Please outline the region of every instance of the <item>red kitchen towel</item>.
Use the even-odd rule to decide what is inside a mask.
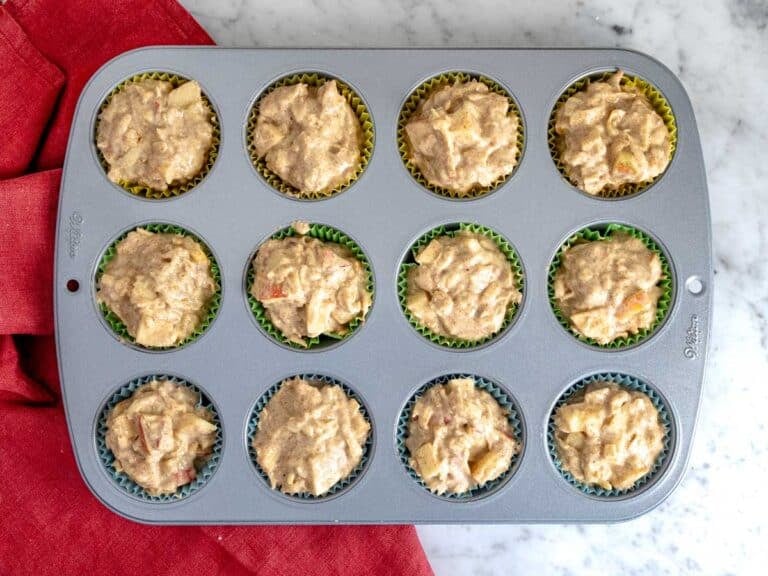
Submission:
[[[148,44],[209,44],[212,40],[174,0],[0,0],[0,295],[0,552],[1,575],[196,574],[396,574],[423,575],[432,573],[412,527],[164,527],[138,525],[109,512],[89,492],[76,469],[61,405],[52,328],[52,265],[55,218],[61,166],[74,107],[84,83],[105,61],[124,51]]]

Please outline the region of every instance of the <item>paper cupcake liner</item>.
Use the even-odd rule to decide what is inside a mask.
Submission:
[[[205,164],[198,174],[184,183],[171,184],[166,190],[157,190],[134,182],[120,181],[116,184],[131,194],[150,199],[162,199],[180,195],[199,185],[212,169],[218,155],[221,138],[221,132],[219,118],[212,104],[203,92],[202,99],[210,112],[213,131],[213,140]],[[136,75],[118,84],[105,98],[97,113],[96,129],[94,133],[94,147],[99,161],[106,175],[109,170],[109,164],[96,145],[96,132],[101,114],[114,95],[122,91],[127,85],[149,79],[170,82],[175,88],[191,79],[165,72],[150,72]]]
[[[620,373],[600,373],[585,378],[570,387],[563,393],[550,414],[547,433],[548,449],[554,465],[566,481],[587,495],[609,498],[621,497],[635,492],[654,481],[662,471],[672,449],[672,427],[671,418],[664,401],[657,392],[639,379]],[[592,383],[605,381],[615,383],[627,389],[645,393],[659,412],[659,417],[665,432],[662,451],[657,458],[651,470],[630,488],[621,490],[615,489],[607,490],[600,487],[583,483],[575,479],[573,475],[564,468],[558,454],[555,435],[556,429],[554,418],[557,410],[569,400]]]
[[[447,72],[434,77],[426,81],[414,90],[403,105],[399,114],[397,126],[397,145],[403,163],[413,178],[422,186],[428,190],[440,196],[452,198],[467,199],[479,198],[496,190],[511,178],[516,172],[519,166],[525,143],[525,130],[523,124],[523,118],[519,107],[507,90],[491,79],[481,75],[462,72]],[[473,80],[484,84],[493,92],[501,95],[508,99],[510,110],[518,117],[517,146],[517,151],[515,168],[508,174],[499,178],[489,186],[483,187],[478,186],[467,192],[459,192],[431,184],[415,164],[410,160],[405,128],[418,106],[434,92],[439,89],[457,82],[465,83]]]
[[[129,233],[139,228],[155,233],[171,233],[189,237],[196,240],[210,260],[210,271],[217,288],[210,301],[206,316],[193,333],[175,346],[161,347],[149,347],[138,344],[128,331],[127,327],[118,316],[103,303],[98,304],[99,309],[106,323],[119,339],[141,349],[159,351],[178,349],[192,342],[201,336],[209,327],[218,313],[221,303],[221,275],[218,263],[207,245],[201,238],[181,227],[169,224],[154,223],[138,226],[120,235],[107,249],[103,255],[97,267],[95,279],[95,287],[98,292],[101,277],[110,261],[115,257],[117,245],[126,238]]]
[[[548,143],[552,158],[563,178],[575,187],[580,189],[576,182],[569,177],[565,166],[560,159],[560,138],[555,129],[555,120],[558,110],[570,96],[585,89],[592,82],[605,81],[616,72],[614,70],[590,75],[575,82],[567,88],[557,100],[550,116],[548,128]],[[621,86],[633,87],[646,96],[654,109],[662,117],[670,136],[670,165],[675,153],[677,144],[677,124],[671,107],[660,91],[655,87],[641,78],[625,73],[620,82]],[[639,183],[627,183],[616,189],[605,190],[589,195],[601,198],[622,198],[632,196],[644,191],[660,179],[666,170],[651,180]]]
[[[370,161],[373,151],[375,137],[373,121],[371,115],[361,97],[348,85],[339,79],[331,76],[318,73],[300,73],[281,78],[264,90],[253,105],[248,118],[246,132],[246,144],[251,161],[257,171],[272,188],[292,198],[314,200],[327,198],[347,190],[362,174]],[[327,191],[303,193],[283,180],[275,173],[269,169],[265,158],[259,158],[253,145],[253,135],[256,129],[260,102],[267,95],[280,87],[303,83],[313,87],[319,87],[331,80],[335,80],[340,93],[348,102],[357,116],[363,133],[363,138],[360,163],[355,172],[345,183]]]
[[[591,346],[606,349],[620,349],[635,345],[644,341],[656,332],[665,320],[671,307],[673,294],[673,278],[669,262],[663,250],[645,233],[635,228],[615,223],[604,225],[597,225],[585,228],[577,232],[564,242],[550,264],[548,275],[548,295],[552,309],[558,321],[566,330],[570,334],[580,341]],[[561,264],[561,259],[564,251],[573,245],[585,241],[605,240],[616,232],[624,232],[642,241],[648,249],[659,255],[662,269],[662,277],[658,285],[663,290],[657,304],[655,320],[651,326],[627,337],[618,338],[608,344],[600,344],[596,340],[578,334],[573,330],[569,321],[560,309],[555,298],[554,287],[555,275]]]
[[[365,316],[353,319],[349,324],[346,333],[331,333],[305,339],[307,343],[305,347],[291,341],[269,320],[266,309],[250,292],[255,279],[253,264],[256,254],[249,260],[246,278],[246,292],[248,305],[255,319],[264,332],[277,342],[296,350],[307,350],[327,347],[352,336],[363,323],[373,305],[373,300],[375,296],[373,274],[368,258],[356,242],[339,230],[332,227],[320,224],[312,223],[306,236],[327,242],[332,242],[347,247],[363,265],[367,279],[367,288],[372,298],[372,304]],[[273,234],[270,238],[278,240],[299,235],[291,225]]]
[[[469,501],[489,495],[502,487],[515,472],[525,446],[521,421],[518,415],[518,411],[512,398],[492,381],[472,374],[448,374],[436,378],[420,387],[410,398],[403,409],[398,420],[396,444],[400,460],[410,477],[419,485],[434,496],[453,501]],[[453,379],[470,378],[474,380],[476,387],[489,393],[508,413],[508,419],[513,429],[515,441],[520,444],[520,450],[513,456],[509,468],[500,476],[482,485],[462,493],[450,493],[438,494],[429,489],[416,471],[409,463],[410,453],[405,443],[408,436],[408,426],[415,403],[426,391],[434,386],[444,384]]]
[[[211,477],[218,467],[222,452],[223,438],[221,423],[215,407],[209,398],[194,385],[177,377],[163,374],[157,374],[134,379],[111,395],[99,416],[96,429],[96,445],[98,456],[111,480],[124,492],[131,496],[148,502],[157,503],[175,502],[188,497],[198,491]],[[108,416],[118,403],[132,396],[136,390],[154,380],[166,380],[187,388],[199,395],[200,399],[198,406],[208,409],[213,417],[212,423],[217,426],[217,435],[212,452],[201,469],[197,470],[197,477],[191,482],[178,488],[174,493],[156,495],[152,495],[136,483],[124,472],[119,472],[114,468],[115,456],[106,444],[107,422]]]
[[[437,334],[419,322],[407,307],[408,271],[418,266],[413,260],[420,249],[427,245],[433,239],[442,236],[452,236],[457,232],[462,230],[482,234],[491,239],[505,255],[513,270],[516,288],[524,295],[525,281],[521,262],[515,250],[505,238],[490,228],[475,224],[467,223],[458,223],[438,226],[424,234],[413,244],[399,268],[397,285],[399,302],[403,313],[410,324],[418,333],[432,342],[441,346],[454,349],[465,349],[476,348],[500,337],[511,324],[520,308],[520,304],[512,304],[508,309],[502,326],[496,333],[479,340],[464,340]]]
[[[372,454],[373,436],[373,426],[370,416],[364,403],[356,393],[343,382],[328,376],[309,373],[290,376],[271,386],[259,399],[253,409],[249,419],[246,434],[247,450],[255,470],[270,490],[274,490],[287,497],[306,502],[314,502],[324,500],[340,494],[349,488],[360,478],[368,463]],[[270,479],[258,463],[256,451],[253,446],[253,441],[258,428],[260,416],[263,410],[282,385],[284,381],[293,378],[300,378],[310,382],[316,382],[326,385],[335,385],[341,387],[347,396],[353,399],[359,404],[361,414],[371,427],[363,449],[363,453],[360,461],[350,474],[333,485],[326,493],[316,496],[308,492],[296,493],[287,493],[278,488],[272,488]]]

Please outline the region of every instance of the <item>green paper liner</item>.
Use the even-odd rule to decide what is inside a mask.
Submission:
[[[281,193],[296,199],[315,200],[327,198],[338,194],[348,189],[364,173],[373,153],[375,135],[372,117],[361,97],[347,84],[338,78],[324,74],[307,72],[283,77],[266,88],[255,102],[249,114],[246,131],[246,145],[252,164],[269,186]],[[260,102],[267,95],[280,87],[303,83],[313,87],[319,87],[331,80],[335,80],[340,93],[350,105],[358,118],[363,135],[360,164],[354,174],[344,183],[329,190],[317,192],[303,193],[282,179],[267,167],[266,158],[259,158],[253,145],[253,136],[257,123]]]
[[[604,189],[595,194],[583,193],[600,198],[623,198],[639,194],[663,177],[673,160],[677,145],[677,126],[675,117],[670,105],[660,91],[650,83],[636,76],[624,73],[619,85],[634,88],[647,97],[654,110],[660,115],[666,126],[670,136],[670,161],[664,171],[653,179],[638,183],[627,183],[615,189]],[[568,176],[566,167],[559,159],[561,148],[561,139],[555,130],[555,120],[557,112],[562,104],[570,97],[576,93],[585,89],[591,82],[604,81],[613,75],[616,71],[608,71],[590,75],[579,80],[570,85],[561,95],[556,102],[551,114],[548,126],[548,143],[552,158],[558,170],[565,180],[578,189],[581,190],[575,181]]]
[[[290,376],[271,386],[259,399],[253,409],[249,418],[246,433],[247,450],[253,467],[269,489],[277,492],[286,497],[306,502],[314,502],[327,499],[337,495],[349,489],[362,475],[370,459],[373,443],[373,427],[371,419],[365,404],[355,392],[345,383],[329,376],[310,373],[304,373]],[[319,383],[325,385],[335,385],[341,387],[348,397],[355,400],[360,407],[360,412],[371,428],[363,448],[361,460],[348,476],[340,480],[326,492],[317,496],[307,492],[297,493],[287,493],[278,488],[272,488],[270,479],[258,463],[256,451],[253,446],[253,441],[258,428],[260,414],[285,381],[294,378],[300,378],[312,383]]]
[[[437,195],[450,198],[465,199],[472,199],[484,196],[496,190],[510,179],[516,172],[520,164],[525,144],[525,131],[522,114],[517,103],[507,90],[490,78],[477,74],[462,72],[447,72],[431,78],[423,83],[414,90],[403,105],[398,116],[397,131],[397,145],[403,163],[411,175],[421,186]],[[489,186],[483,187],[477,186],[467,192],[460,192],[437,186],[429,182],[419,169],[409,158],[409,150],[405,130],[407,124],[421,103],[437,90],[457,82],[465,83],[473,80],[480,82],[488,87],[491,92],[502,95],[508,100],[510,109],[518,118],[516,163],[514,168],[510,173],[499,178]]]
[[[423,385],[413,394],[406,404],[401,413],[397,423],[396,444],[399,457],[409,476],[419,485],[432,495],[446,500],[463,502],[477,499],[489,495],[502,487],[515,472],[525,448],[525,440],[522,426],[514,400],[495,383],[487,379],[471,374],[447,374],[434,379]],[[465,492],[437,494],[428,488],[414,468],[410,464],[410,453],[405,443],[408,436],[408,426],[415,403],[426,391],[434,386],[445,384],[451,379],[469,378],[474,380],[476,387],[489,393],[508,413],[508,419],[513,429],[515,441],[520,445],[520,449],[513,457],[507,470],[497,478]]]
[[[265,307],[250,293],[255,279],[253,265],[258,249],[249,260],[246,278],[246,291],[248,306],[261,329],[270,337],[278,343],[296,350],[307,350],[315,348],[324,348],[351,337],[365,321],[373,306],[375,295],[373,273],[368,258],[356,242],[339,230],[322,224],[312,223],[306,236],[328,242],[336,243],[349,248],[363,266],[367,277],[367,289],[371,296],[371,305],[363,317],[353,319],[349,324],[346,333],[329,333],[310,338],[306,337],[306,347],[291,341],[269,320]],[[276,232],[269,238],[278,240],[299,235],[291,225]]]
[[[126,181],[119,181],[114,183],[133,195],[150,199],[163,199],[181,195],[200,184],[212,169],[218,155],[221,139],[221,132],[219,119],[217,113],[208,97],[202,92],[202,100],[210,112],[213,131],[212,143],[204,166],[196,176],[183,183],[173,183],[165,190],[157,190],[138,183]],[[102,111],[109,103],[114,95],[120,92],[127,85],[149,79],[166,81],[171,83],[175,88],[191,80],[175,74],[164,72],[150,72],[133,76],[117,85],[107,96],[99,108],[93,137],[94,147],[98,160],[106,175],[109,169],[109,164],[96,145],[96,134]]]
[[[650,236],[635,228],[615,223],[596,225],[580,230],[567,239],[561,246],[550,264],[548,275],[548,296],[553,311],[558,321],[566,330],[570,334],[580,341],[588,345],[604,349],[619,349],[635,345],[644,341],[655,333],[658,328],[664,323],[671,307],[674,289],[670,264],[665,253]],[[600,344],[595,339],[586,337],[577,333],[573,330],[569,321],[560,309],[555,298],[554,289],[554,281],[556,273],[560,266],[563,251],[575,244],[587,241],[607,240],[614,232],[624,232],[642,241],[648,249],[659,255],[662,269],[662,276],[658,286],[663,290],[657,304],[655,320],[651,326],[627,337],[618,338],[607,344]]]
[[[194,385],[178,377],[162,374],[157,374],[134,379],[110,396],[100,413],[96,428],[96,446],[99,458],[109,476],[118,488],[134,498],[153,503],[163,503],[176,502],[192,495],[204,486],[217,469],[222,454],[223,438],[221,423],[216,408],[207,395]],[[167,380],[189,389],[199,395],[200,399],[197,406],[207,408],[213,416],[212,423],[217,426],[217,435],[212,452],[202,467],[197,472],[197,476],[193,481],[178,488],[175,492],[167,494],[152,495],[136,483],[124,472],[117,472],[114,466],[115,456],[106,444],[107,420],[113,408],[120,402],[132,396],[137,389],[154,380]]]
[[[138,226],[127,231],[111,243],[101,258],[96,270],[95,281],[96,292],[98,292],[101,277],[110,261],[115,257],[117,245],[126,238],[129,233],[140,228],[156,233],[172,233],[192,238],[198,243],[210,260],[210,269],[212,277],[217,288],[209,303],[207,314],[201,323],[192,334],[174,346],[162,347],[152,347],[139,345],[128,331],[127,327],[118,316],[103,303],[96,303],[107,325],[121,341],[126,342],[140,349],[156,351],[174,350],[185,346],[200,337],[209,327],[218,313],[221,303],[221,274],[218,264],[209,247],[201,238],[181,227],[169,224],[154,223]]]
[[[503,253],[512,267],[516,287],[524,298],[525,292],[525,279],[522,265],[516,251],[506,239],[492,229],[480,225],[468,223],[442,225],[432,229],[420,237],[410,248],[399,268],[397,286],[399,303],[402,311],[411,326],[421,335],[430,341],[441,346],[454,349],[465,349],[476,348],[500,337],[513,322],[522,303],[514,303],[509,306],[501,327],[497,332],[479,340],[464,340],[437,334],[419,322],[407,308],[408,271],[419,265],[413,261],[417,252],[435,238],[442,236],[454,236],[456,232],[463,230],[484,235],[492,240]]]
[[[547,433],[548,449],[555,467],[567,482],[587,495],[608,498],[622,497],[635,492],[655,480],[663,469],[671,451],[673,441],[671,419],[664,400],[655,390],[639,379],[620,373],[598,373],[582,379],[566,390],[561,396],[553,408],[549,419]],[[589,385],[596,382],[613,382],[624,388],[646,394],[659,412],[659,417],[665,432],[662,451],[659,455],[650,471],[636,482],[631,488],[621,490],[615,489],[609,490],[596,486],[583,483],[575,479],[572,474],[564,468],[558,454],[555,434],[556,430],[554,419],[557,409]]]

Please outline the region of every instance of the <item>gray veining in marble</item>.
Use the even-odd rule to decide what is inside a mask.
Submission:
[[[606,0],[537,2],[433,0],[301,0],[274,2],[247,0],[181,0],[220,45],[256,47],[363,46],[590,46],[635,48],[659,59],[679,75],[690,95],[698,119],[710,188],[716,266],[714,327],[708,373],[697,436],[687,475],[674,495],[657,510],[626,524],[603,526],[427,526],[418,529],[437,576],[457,574],[621,574],[647,576],[670,574],[765,574],[768,501],[763,485],[768,465],[768,279],[768,116],[764,112],[768,89],[768,3],[764,0],[705,0],[685,3],[668,0],[613,2]]]

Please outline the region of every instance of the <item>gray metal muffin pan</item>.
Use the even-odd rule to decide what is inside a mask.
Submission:
[[[82,93],[73,124],[61,187],[55,265],[56,336],[62,388],[70,434],[80,472],[95,496],[116,513],[141,522],[169,524],[244,523],[446,523],[612,522],[636,517],[655,507],[671,493],[685,472],[698,412],[711,321],[712,267],[708,195],[700,143],[691,104],[679,80],[665,66],[642,54],[620,50],[463,50],[233,49],[158,47],[129,52],[114,59],[95,74]],[[297,218],[332,225],[354,238],[370,258],[376,282],[375,303],[364,327],[340,345],[321,351],[293,351],[274,342],[258,329],[246,304],[244,277],[250,254],[264,239]],[[555,99],[577,78],[617,67],[650,81],[665,95],[675,114],[679,131],[678,148],[668,169],[655,185],[635,197],[612,201],[589,197],[574,188],[559,175],[547,146],[547,125]],[[103,250],[123,231],[148,222],[172,222],[193,231],[208,243],[221,267],[224,300],[216,321],[200,339],[181,349],[165,352],[141,351],[119,342],[103,323],[94,300],[93,273]],[[268,187],[251,165],[245,145],[245,125],[252,103],[264,88],[283,75],[315,70],[345,80],[363,97],[374,120],[376,138],[373,158],[362,176],[347,192],[318,202],[290,200]],[[445,70],[485,74],[507,88],[521,108],[527,139],[519,169],[501,189],[475,201],[454,201],[430,194],[411,178],[395,147],[398,111],[413,88]],[[409,325],[401,311],[396,292],[397,268],[412,242],[437,224],[476,222],[500,231],[517,249],[526,273],[525,297],[513,326],[493,343],[471,351],[443,350],[425,340]],[[223,424],[224,446],[220,466],[207,484],[186,499],[169,503],[148,503],[129,496],[113,483],[96,454],[95,423],[107,397],[132,379],[155,373],[173,373],[201,387],[216,404]],[[208,177],[193,190],[175,199],[150,201],[135,197],[109,182],[96,158],[93,141],[96,110],[110,90],[124,79],[146,71],[169,71],[198,81],[218,112],[223,137],[218,158]],[[547,299],[547,269],[558,247],[571,233],[587,225],[613,221],[634,225],[655,238],[671,260],[676,288],[670,314],[662,327],[645,343],[619,352],[584,346],[558,324]],[[474,373],[496,382],[514,398],[525,429],[525,447],[518,467],[507,483],[485,498],[455,502],[432,495],[409,477],[398,457],[395,441],[397,418],[412,393],[429,380],[447,373]],[[300,502],[269,489],[250,462],[245,438],[248,417],[261,394],[276,382],[295,373],[321,373],[347,382],[369,407],[375,437],[368,467],[350,489],[324,501]],[[673,449],[664,469],[651,484],[624,498],[608,499],[587,496],[566,482],[556,470],[547,451],[546,433],[551,407],[572,383],[595,372],[623,372],[651,384],[666,400],[673,420]]]

